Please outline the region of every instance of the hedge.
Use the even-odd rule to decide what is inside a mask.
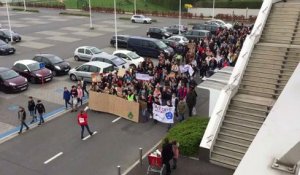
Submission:
[[[188,119],[175,125],[174,127],[170,129],[166,137],[171,141],[175,140],[180,143],[179,144],[180,154],[186,156],[197,156],[198,151],[199,149],[199,145],[204,134],[207,125],[209,120],[208,118],[199,117],[195,116],[195,117],[188,118]]]

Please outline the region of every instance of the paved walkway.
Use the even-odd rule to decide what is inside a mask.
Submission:
[[[172,175],[231,175],[235,172],[232,170],[217,166],[204,161],[191,159],[191,158],[184,157],[180,157],[178,161],[177,168],[176,170],[172,170]],[[147,173],[148,162],[145,158],[143,161],[143,165],[138,164],[134,169],[127,174],[128,175],[142,175]],[[158,173],[151,173],[148,175],[158,175]]]

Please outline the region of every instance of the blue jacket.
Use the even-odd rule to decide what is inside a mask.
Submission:
[[[70,100],[70,97],[71,95],[69,90],[65,91],[64,91],[63,95],[63,99],[66,100]]]

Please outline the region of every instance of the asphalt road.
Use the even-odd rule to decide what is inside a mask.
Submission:
[[[141,123],[137,124],[123,119],[121,119],[114,123],[111,122],[117,117],[107,114],[89,111],[89,123],[91,130],[99,132],[83,142],[80,138],[80,128],[77,124],[75,113],[69,113],[52,120],[41,126],[24,133],[0,145],[0,175],[7,175],[11,174],[22,175],[66,175],[70,174],[77,175],[112,175],[117,174],[116,166],[120,165],[123,171],[138,159],[139,151],[139,146],[148,151],[151,147],[161,139],[166,133],[167,126],[162,124],[154,124],[150,121],[147,123]],[[60,152],[64,153],[47,164],[43,163]]]

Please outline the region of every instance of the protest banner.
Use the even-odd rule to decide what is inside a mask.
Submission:
[[[128,100],[112,95],[104,93],[100,93],[92,91],[89,91],[89,108],[92,110],[110,113],[138,123],[139,121],[139,112],[140,108],[139,103],[135,102],[129,102]]]
[[[146,74],[136,73],[136,79],[138,80],[147,81],[151,81],[149,80],[153,79],[153,77],[148,75],[149,74]]]
[[[178,68],[180,68],[180,72],[183,73],[188,72],[190,76],[192,76],[194,72],[194,71],[191,65],[187,64],[186,65],[182,65]]]
[[[155,104],[153,104],[153,118],[160,122],[165,123],[174,123],[174,115],[175,107],[163,106]]]

